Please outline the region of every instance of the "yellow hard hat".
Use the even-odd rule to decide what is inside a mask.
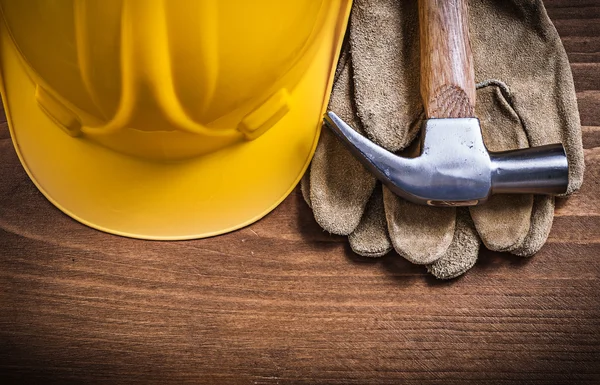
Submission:
[[[146,239],[184,239],[204,237],[234,230],[260,219],[279,204],[296,185],[306,168],[314,151],[350,9],[350,0],[77,0],[69,1],[39,0],[1,0],[0,52],[1,92],[13,142],[22,163],[32,180],[48,199],[68,215],[92,227],[115,234]]]

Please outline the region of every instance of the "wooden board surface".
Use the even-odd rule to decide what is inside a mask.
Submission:
[[[423,267],[413,266],[394,254],[375,260],[353,256],[344,238],[326,235],[314,221],[298,190],[270,215],[254,225],[225,236],[189,242],[146,242],[107,235],[78,224],[47,202],[28,179],[15,156],[5,123],[0,128],[0,383],[230,383],[253,384],[316,383],[354,384],[363,383],[548,383],[600,383],[600,1],[547,0],[548,11],[562,37],[571,62],[580,106],[587,168],[586,180],[580,193],[560,204],[547,245],[531,260],[485,250],[473,270],[460,279],[442,283],[426,275]]]

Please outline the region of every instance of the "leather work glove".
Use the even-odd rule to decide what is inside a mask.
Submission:
[[[358,254],[366,256],[382,256],[393,248],[412,263],[424,264],[435,277],[446,279],[463,274],[476,263],[481,241],[488,249],[526,256],[534,255],[545,243],[553,221],[554,197],[525,195],[493,195],[485,205],[466,208],[448,208],[420,206],[399,198],[378,183],[346,149],[328,129],[324,129],[309,172],[302,181],[302,191],[320,226],[334,234],[347,235],[352,249]],[[504,1],[469,1],[469,26],[477,86],[476,115],[480,120],[485,143],[490,151],[501,151],[560,142],[565,146],[569,163],[569,185],[566,196],[577,190],[582,182],[584,166],[580,124],[571,72],[564,48],[540,0],[516,0]],[[405,149],[418,134],[423,118],[423,108],[420,93],[418,17],[417,1],[385,0],[355,0],[350,21],[347,52],[342,55],[329,107],[351,126],[382,147],[395,152]]]

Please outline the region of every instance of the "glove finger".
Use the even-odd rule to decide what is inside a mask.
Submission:
[[[533,195],[498,195],[492,197],[483,205],[470,208],[470,212],[478,232],[483,242],[488,249],[495,251],[509,251],[523,242],[530,230],[533,199]]]
[[[527,257],[537,253],[546,242],[552,226],[554,215],[555,199],[551,196],[535,196],[531,222],[531,228],[527,236],[521,244],[509,251],[514,254],[520,256]]]
[[[310,167],[309,180],[310,196],[308,200],[311,204],[315,219],[322,228],[331,233],[342,235],[348,235],[356,228],[363,214],[365,206],[375,187],[376,180],[352,155],[334,135],[328,129],[324,127]],[[360,129],[359,123],[356,119],[351,99],[351,77],[349,60],[339,62],[341,67],[334,85],[330,101],[329,108],[334,111],[349,124],[356,129]]]
[[[457,211],[456,227],[452,242],[447,250],[442,257],[433,263],[427,266],[427,271],[439,279],[450,279],[460,276],[473,267],[477,260],[480,247],[480,241],[471,219],[467,210],[463,208]]]
[[[485,205],[471,207],[470,212],[476,228],[483,242],[490,250],[499,251],[507,251],[522,243],[530,230],[533,201],[533,195],[498,195],[491,197]],[[496,81],[488,81],[478,85],[476,107],[476,114],[480,120],[484,141],[490,151],[501,151],[528,147],[528,141],[519,117],[508,102],[510,98],[509,90],[503,83]]]
[[[526,131],[531,146],[560,142],[564,144],[569,162],[569,184],[567,195],[578,189],[582,182],[584,163],[579,116],[571,71],[567,56],[559,36],[548,16],[541,0],[528,1],[520,0],[497,1],[485,0],[470,3],[470,29],[476,75],[477,79],[500,78],[511,87],[512,105],[519,116]]]
[[[396,151],[404,148],[413,140],[421,127],[416,123],[423,109],[419,92],[419,50],[417,2],[413,1],[385,0],[355,0],[351,17],[351,26],[349,42],[352,55],[353,80],[357,114],[361,121],[368,137],[376,143],[391,151]]]
[[[310,200],[310,166],[302,178],[300,184],[301,192],[305,202],[306,202],[308,206],[312,209],[312,204]]]
[[[456,214],[456,208],[447,208],[418,205],[400,198],[384,187],[383,191],[384,205],[390,238],[394,248],[399,254],[411,262],[417,264],[429,264],[439,259],[446,252],[452,241],[455,230]]]
[[[370,199],[367,204],[364,214],[357,228],[348,237],[350,246],[354,252],[360,255],[368,257],[379,257],[385,255],[393,248],[388,234],[383,202],[383,197],[381,185],[377,185]]]

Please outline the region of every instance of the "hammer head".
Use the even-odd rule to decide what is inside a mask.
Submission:
[[[459,118],[429,119],[425,121],[422,130],[420,156],[413,158],[405,158],[390,152],[377,145],[361,135],[350,127],[333,112],[328,112],[325,116],[325,122],[350,150],[358,160],[395,194],[416,203],[435,206],[469,206],[484,203],[491,194],[503,193],[556,194],[566,193],[568,183],[568,163],[563,144],[554,144],[518,150],[499,152],[489,152],[484,144],[478,118]]]

